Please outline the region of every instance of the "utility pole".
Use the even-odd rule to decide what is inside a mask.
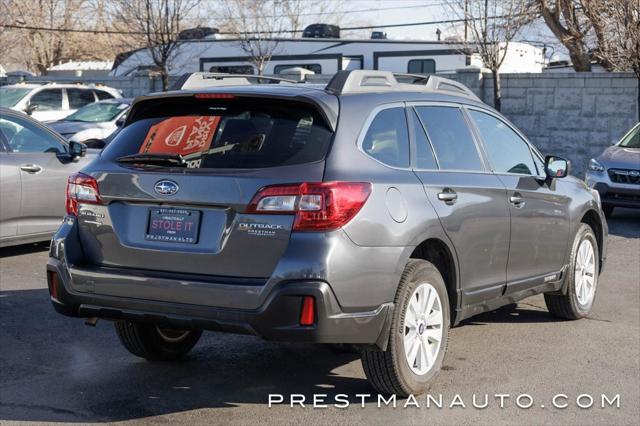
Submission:
[[[468,40],[468,1],[470,0],[465,0],[464,11],[464,42],[466,43]]]

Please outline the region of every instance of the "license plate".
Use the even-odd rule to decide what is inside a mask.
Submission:
[[[198,231],[200,220],[200,211],[179,209],[168,209],[161,208],[150,210],[148,227],[145,239],[156,241],[186,243],[193,244],[197,243],[198,237]]]

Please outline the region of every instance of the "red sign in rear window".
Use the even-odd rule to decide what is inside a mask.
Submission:
[[[212,140],[220,121],[220,116],[185,116],[181,117],[172,117],[152,126],[149,130],[141,147],[138,153],[164,153],[179,154],[183,156],[203,152],[209,149]]]

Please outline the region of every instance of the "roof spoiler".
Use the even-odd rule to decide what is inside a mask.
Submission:
[[[433,75],[426,75],[395,73],[387,71],[371,70],[351,70],[337,72],[325,88],[328,93],[339,95],[354,93],[372,93],[388,91],[412,91],[438,93],[466,97],[475,101],[481,101],[469,88],[456,81]],[[397,81],[398,79],[410,81],[406,83]]]

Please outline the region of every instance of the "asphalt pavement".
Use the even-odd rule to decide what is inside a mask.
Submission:
[[[640,424],[640,211],[618,210],[610,222],[609,257],[600,282],[593,312],[587,320],[561,321],[548,315],[542,296],[527,299],[518,304],[471,318],[450,331],[451,340],[444,368],[430,390],[430,408],[424,395],[414,401],[396,400],[396,407],[378,404],[378,397],[367,384],[357,354],[336,354],[326,346],[270,343],[254,337],[207,332],[188,358],[178,363],[150,363],[134,357],[122,348],[109,321],[99,321],[96,327],[85,326],[82,320],[58,316],[50,305],[45,280],[46,244],[0,249],[0,423],[37,422],[103,423],[119,421],[188,424],[453,424],[606,424],[611,425]],[[284,403],[268,407],[269,394],[282,394]],[[473,408],[473,394],[481,407],[487,394],[488,408]],[[305,407],[288,405],[291,399],[305,399]],[[433,403],[442,397],[442,409]],[[345,403],[350,402],[349,408],[337,408]],[[314,393],[319,402],[313,406]]]

